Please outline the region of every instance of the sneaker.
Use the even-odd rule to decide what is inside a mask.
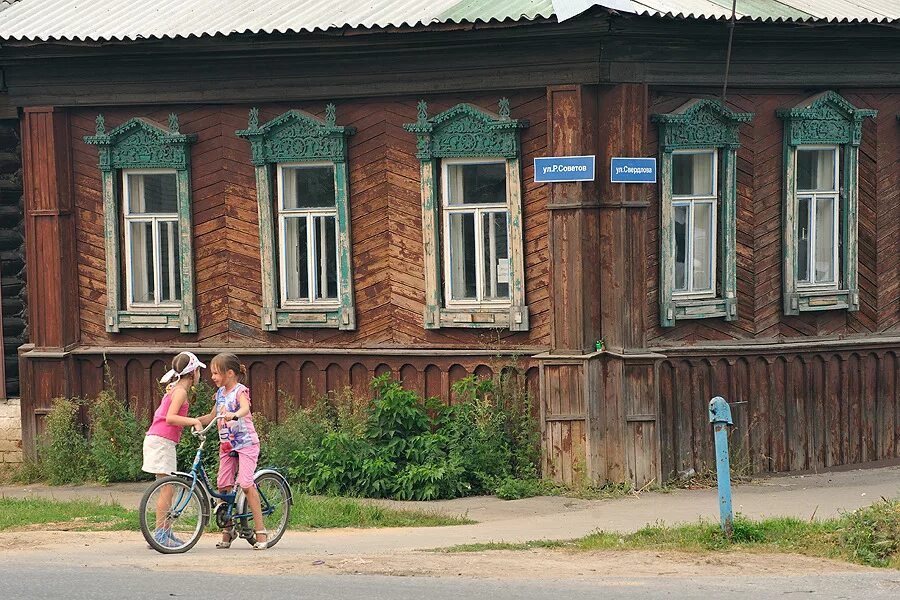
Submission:
[[[178,547],[182,546],[186,543],[176,536],[172,530],[168,530],[168,539],[173,543],[173,547]]]
[[[154,540],[161,546],[169,548],[176,547],[181,544],[176,544],[172,539],[171,530],[162,528],[157,528],[154,533]]]

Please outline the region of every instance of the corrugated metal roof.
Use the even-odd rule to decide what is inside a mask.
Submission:
[[[731,0],[607,0],[599,2],[584,0],[199,0],[0,0],[0,40],[73,40],[88,41],[169,38],[242,33],[283,33],[346,28],[399,27],[448,23],[532,20],[556,16],[561,21],[578,15],[596,6],[643,15],[708,19],[730,17]],[[900,21],[900,0],[738,0],[737,16],[745,20],[786,21]]]
[[[900,21],[900,0],[738,0],[735,13],[737,18],[755,21],[818,21],[841,22],[847,21],[868,22]],[[732,0],[608,0],[599,2],[588,0],[554,0],[555,14],[560,21],[576,16],[596,6],[642,15],[706,19],[731,18]]]
[[[552,0],[311,0],[20,0],[0,15],[0,39],[33,40],[119,40],[245,33],[282,33],[345,28],[399,27],[448,22],[488,22],[492,20],[526,20],[553,16]]]

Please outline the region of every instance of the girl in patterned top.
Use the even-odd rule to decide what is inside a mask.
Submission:
[[[219,423],[220,453],[220,464],[217,480],[217,485],[221,493],[227,492],[234,484],[235,478],[245,494],[256,526],[263,522],[260,499],[253,479],[260,450],[259,440],[253,425],[249,390],[241,381],[246,375],[246,368],[234,354],[219,354],[213,358],[210,364],[211,377],[218,389],[214,397],[215,403],[209,417],[223,416]],[[222,549],[228,548],[237,535],[232,525],[223,530],[223,538],[215,547]],[[268,533],[264,528],[255,531],[256,541],[254,548],[259,550],[267,548]]]

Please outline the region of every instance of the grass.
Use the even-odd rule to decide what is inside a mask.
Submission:
[[[739,516],[734,520],[734,536],[730,541],[724,536],[717,524],[701,523],[676,526],[651,525],[631,534],[619,534],[599,531],[579,539],[558,541],[540,540],[517,544],[504,543],[466,544],[442,549],[446,552],[475,552],[495,550],[527,550],[537,548],[565,549],[575,551],[622,550],[674,550],[686,552],[714,552],[745,551],[801,554],[811,556],[841,559],[871,566],[900,569],[900,500],[884,500],[869,507],[845,514],[840,518],[821,521],[803,521],[792,518],[777,518],[755,521]]]
[[[0,498],[0,531],[27,527],[53,529],[102,531],[111,530],[139,530],[138,511],[128,510],[117,504],[102,503],[87,501],[61,501],[37,499]]]
[[[333,497],[326,497],[295,495],[291,515],[291,528],[332,528],[343,527],[366,528],[391,527],[425,527],[470,524],[474,521],[461,517],[454,517],[432,512],[392,509],[352,499]]]
[[[120,505],[87,501],[60,501],[40,499],[0,498],[0,531],[21,528],[88,531],[139,530],[138,511],[124,508]],[[464,518],[420,511],[391,509],[350,499],[296,495],[291,512],[290,529],[338,528],[423,527],[467,524],[474,522]]]

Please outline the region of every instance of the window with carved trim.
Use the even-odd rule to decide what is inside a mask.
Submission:
[[[510,119],[508,101],[502,98],[498,115],[467,104],[460,104],[429,119],[425,102],[419,102],[417,122],[405,125],[405,129],[418,135],[417,155],[421,163],[426,296],[425,327],[431,329],[446,327],[486,327],[525,331],[529,326],[524,291],[523,243],[519,132],[528,123]]]
[[[186,333],[196,332],[197,328],[194,300],[192,244],[191,235],[182,235],[191,230],[190,189],[190,145],[197,137],[180,133],[177,115],[170,115],[168,127],[143,118],[134,118],[106,133],[104,117],[97,116],[95,135],[83,138],[85,142],[99,147],[99,163],[102,179],[106,244],[107,290],[106,330],[113,333],[126,328],[177,328]]]
[[[861,141],[863,120],[876,117],[876,110],[857,109],[835,92],[827,91],[806,99],[797,105],[777,112],[784,122],[784,286],[784,312],[790,316],[806,311],[843,309],[852,311],[859,310],[859,297],[857,267],[858,245],[858,148]]]
[[[337,269],[338,255],[337,243],[338,229],[333,164],[312,163],[308,164],[279,164],[277,168],[278,186],[278,221],[280,293],[282,306],[320,305],[337,307],[339,300]]]
[[[251,143],[252,160],[256,168],[257,196],[259,214],[262,285],[262,328],[269,331],[290,327],[317,327],[355,330],[355,312],[351,263],[349,198],[347,156],[348,137],[356,131],[352,127],[337,126],[334,105],[328,104],[324,120],[300,110],[290,110],[260,126],[258,109],[250,110],[248,129],[236,132]]]
[[[736,175],[736,157],[739,146],[739,125],[752,119],[752,114],[733,112],[719,102],[705,99],[693,99],[670,113],[653,115],[653,121],[659,124],[661,206],[660,211],[660,324],[671,328],[678,320],[720,317],[730,321],[737,319],[736,234],[737,188]]]

